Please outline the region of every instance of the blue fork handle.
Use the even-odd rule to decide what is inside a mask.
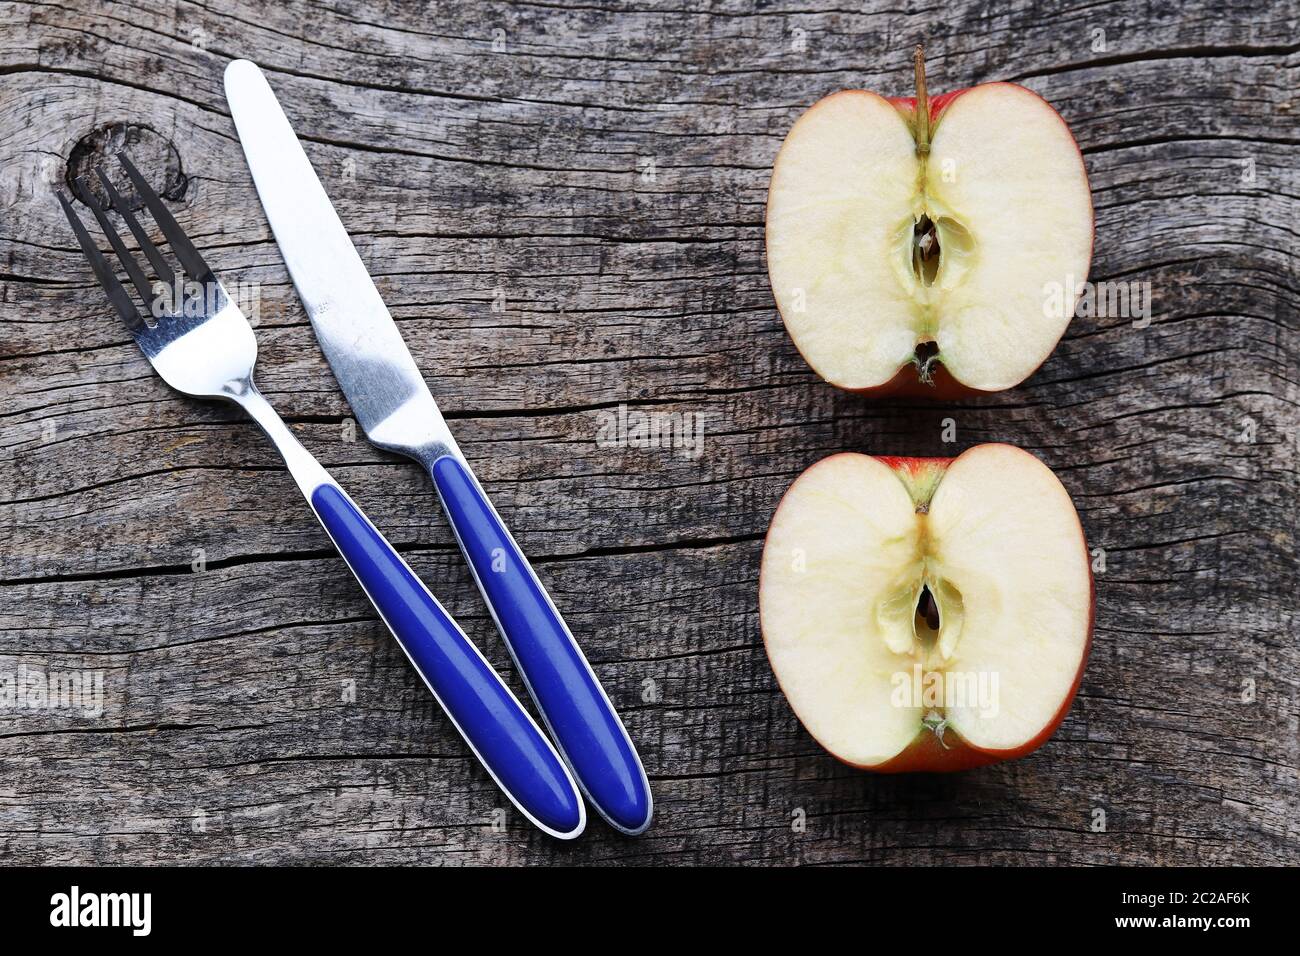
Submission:
[[[638,755],[620,719],[578,645],[529,564],[465,463],[450,453],[435,460],[429,469],[445,510],[475,578],[546,725],[591,803],[612,826],[629,835],[641,833],[649,826],[653,810],[648,780]]]
[[[339,486],[331,482],[318,485],[308,497],[313,510],[384,621],[445,712],[502,790],[531,821],[554,837],[573,839],[585,828],[585,809],[572,777],[540,729],[472,643],[410,568]]]

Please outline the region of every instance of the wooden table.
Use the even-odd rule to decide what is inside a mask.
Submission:
[[[78,708],[0,708],[0,862],[1257,864],[1300,861],[1296,515],[1300,51],[1297,0],[1236,6],[1213,2],[959,3],[903,14],[896,4],[692,4],[303,2],[0,3],[0,421],[0,676],[100,675],[103,713],[85,685]],[[152,372],[106,306],[53,197],[56,188],[126,142],[216,268],[258,302],[259,383],[300,436],[366,508],[495,662],[508,662],[422,472],[359,439],[272,242],[223,100],[222,68],[238,55],[258,60],[270,78],[468,456],[570,622],[640,746],[657,799],[657,822],[643,838],[623,839],[598,820],[571,846],[540,835],[505,804],[381,626],[263,438],[235,409],[175,396]],[[836,450],[947,456],[986,440],[1021,444],[1054,467],[1078,504],[1092,548],[1103,549],[1095,645],[1077,702],[1055,738],[1028,759],[955,776],[875,777],[838,765],[802,729],[775,685],[759,636],[755,585],[765,529],[780,494],[805,467]],[[864,400],[824,384],[797,355],[775,311],[765,270],[763,221],[770,164],[794,118],[821,95],[849,86],[907,95],[912,45],[927,42],[932,91],[1009,79],[1044,94],[1073,126],[1091,175],[1097,221],[1093,279],[1151,283],[1152,318],[1078,317],[1045,367],[1019,389],[964,404]],[[701,450],[609,446],[597,440],[603,417],[621,409],[704,416]]]

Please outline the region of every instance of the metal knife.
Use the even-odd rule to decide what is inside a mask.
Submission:
[[[643,833],[652,820],[653,800],[640,758],[606,693],[538,577],[488,499],[451,434],[395,324],[261,70],[249,60],[235,60],[224,71],[227,100],[259,196],[289,272],[332,370],[369,440],[378,447],[413,458],[429,471],[445,512],[484,599],[554,741],[592,805],[615,828],[629,835]]]

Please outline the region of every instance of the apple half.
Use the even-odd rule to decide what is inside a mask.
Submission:
[[[834,454],[805,470],[784,495],[766,537],[760,575],[760,619],[766,650],[778,683],[807,731],[832,754],[852,766],[884,772],[960,770],[1026,755],[1048,739],[1067,713],[1081,679],[1091,642],[1095,601],[1089,555],[1078,515],[1066,490],[1051,470],[1029,453],[1009,445],[984,443],[953,459],[876,457],[853,453]]]
[[[1094,221],[1086,169],[1074,139],[1060,115],[1038,95],[1012,83],[990,83],[931,98],[926,95],[922,54],[916,54],[917,97],[888,99],[863,89],[837,92],[812,105],[794,124],[777,155],[771,179],[765,226],[769,275],[778,308],[792,339],[810,366],[828,382],[849,390],[877,394],[917,394],[948,398],[1006,389],[1026,379],[1051,353],[1071,319],[1091,261]]]

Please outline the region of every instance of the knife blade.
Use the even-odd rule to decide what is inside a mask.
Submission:
[[[467,563],[549,732],[590,802],[613,827],[629,835],[644,832],[653,816],[653,799],[640,757],[599,680],[537,576],[486,495],[451,434],[400,333],[261,70],[248,60],[234,60],[225,71],[227,101],[260,199],[290,275],[331,368],[369,440],[378,447],[411,457],[428,470]]]

